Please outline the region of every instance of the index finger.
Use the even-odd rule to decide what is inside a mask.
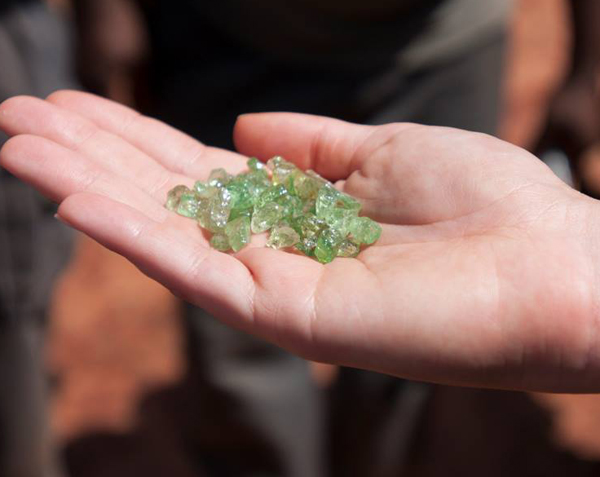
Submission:
[[[47,101],[78,114],[92,121],[99,127],[122,138],[170,170],[193,178],[204,179],[210,169],[221,167],[232,173],[237,174],[246,168],[246,158],[233,152],[205,145],[184,133],[156,119],[143,115],[132,109],[119,103],[84,92],[64,90],[55,92],[48,97]]]
[[[267,159],[275,155],[281,155],[302,169],[312,169],[324,177],[332,181],[343,180],[360,167],[361,162],[367,157],[363,149],[364,144],[372,150],[378,139],[370,140],[374,132],[382,129],[382,126],[376,127],[351,123],[331,118],[295,113],[256,113],[239,116],[234,132],[234,140],[237,148],[242,154]],[[386,140],[387,136],[379,133],[378,137]],[[397,132],[399,125],[395,124],[395,129]]]

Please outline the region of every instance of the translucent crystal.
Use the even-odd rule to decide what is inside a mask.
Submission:
[[[298,232],[302,240],[310,247],[312,243],[312,249],[316,244],[317,238],[326,227],[327,226],[325,222],[312,214],[309,213],[292,220],[290,225]]]
[[[301,215],[303,212],[303,202],[299,197],[288,194],[286,194],[277,199],[277,203],[283,207],[283,217],[292,218]]]
[[[354,258],[359,254],[360,250],[360,246],[349,239],[345,239],[339,244],[337,251],[337,257],[343,257]]]
[[[196,181],[194,185],[194,190],[198,195],[199,197],[204,198],[209,198],[217,192],[217,188],[201,181]]]
[[[231,221],[239,217],[244,216],[251,218],[253,213],[253,209],[251,206],[250,208],[244,209],[232,209],[230,213],[229,220]]]
[[[338,198],[340,194],[332,185],[327,184],[320,188],[316,201],[316,213],[317,217],[321,218],[325,218],[335,206],[337,202]]]
[[[320,188],[325,184],[323,182],[300,171],[301,170],[297,170],[292,174],[293,186],[296,194],[302,199],[309,199],[316,200]]]
[[[231,181],[223,187],[231,194],[231,209],[246,209],[254,205],[254,200],[248,188],[247,182],[243,179],[235,179]]]
[[[245,175],[245,184],[254,204],[258,201],[258,199],[271,185],[270,179],[265,168],[265,170],[254,172],[249,173]]]
[[[183,185],[176,186],[168,192],[166,204],[165,205],[168,210],[175,211],[179,205],[180,199],[183,194],[191,192],[187,186]]]
[[[231,249],[229,242],[229,240],[227,236],[223,234],[214,234],[210,240],[210,245],[217,250],[225,252]]]
[[[258,198],[255,204],[257,208],[262,208],[265,204],[276,201],[282,197],[288,194],[288,190],[283,185],[279,184],[270,187],[263,192]]]
[[[214,169],[209,175],[208,184],[217,187],[221,187],[228,183],[231,177],[223,168]]]
[[[200,202],[200,205],[196,219],[197,217],[198,224],[203,228],[213,233],[222,233],[224,226],[217,226],[211,219],[211,211],[210,202]]]
[[[250,218],[245,216],[241,216],[228,223],[225,227],[225,234],[228,239],[232,249],[236,252],[240,250],[248,244],[250,240],[251,231],[250,228]]]
[[[251,229],[253,233],[261,233],[268,230],[279,222],[282,218],[284,213],[284,209],[281,205],[274,202],[269,202],[261,208],[256,208],[252,217],[251,224]]]
[[[199,208],[199,198],[195,192],[190,190],[190,191],[182,193],[179,199],[179,203],[175,211],[180,215],[190,218],[196,218]]]
[[[271,230],[269,238],[266,245],[269,247],[277,249],[282,248],[292,247],[299,242],[300,238],[298,234],[295,230],[288,226],[276,226]]]
[[[332,228],[334,228],[345,236],[349,233],[349,228],[352,220],[355,218],[354,211],[346,209],[336,208],[329,210],[324,219],[327,224]]]
[[[228,189],[222,188],[210,199],[210,214],[209,219],[213,226],[219,229],[225,227],[228,221],[231,208],[231,195]]]
[[[382,230],[380,225],[376,222],[366,217],[355,217],[350,224],[349,231],[354,241],[360,244],[371,244],[379,239]]]
[[[316,241],[314,246],[310,246],[306,245],[304,241],[302,240],[300,241],[294,245],[294,248],[302,253],[307,256],[314,256],[314,250],[316,245]]]
[[[324,263],[329,263],[336,257],[339,245],[341,244],[344,239],[343,235],[338,232],[337,230],[328,228],[324,230],[318,238],[314,253],[319,262]]]
[[[295,165],[287,161],[280,156],[276,156],[267,161],[267,167],[272,170],[272,182],[276,185],[281,184],[285,185],[288,190],[290,190],[293,183],[291,180],[292,179],[292,175],[297,169]]]
[[[255,157],[251,157],[247,162],[247,165],[250,170],[253,171],[265,170],[266,166]]]
[[[337,203],[336,202],[336,207],[351,211],[354,215],[358,215],[361,208],[361,204],[355,199],[347,194],[340,192]]]
[[[206,182],[197,181],[192,189],[183,185],[173,188],[168,194],[165,206],[181,215],[195,219],[201,227],[213,233],[209,244],[219,251],[239,251],[250,242],[251,234],[270,230],[267,246],[278,249],[292,247],[309,257],[314,257],[322,263],[329,263],[336,257],[356,257],[360,251],[361,244],[370,244],[377,240],[381,233],[380,225],[365,217],[358,217],[361,206],[357,200],[339,190],[312,170],[303,172],[280,156],[275,156],[269,160],[266,166],[255,158],[250,158],[247,163],[248,170],[233,177],[222,168],[213,170]]]

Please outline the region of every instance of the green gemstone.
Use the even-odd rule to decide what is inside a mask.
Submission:
[[[297,169],[292,175],[293,187],[298,197],[304,200],[310,199],[314,201],[317,197],[319,190],[324,184],[323,182],[308,175]]]
[[[316,201],[316,213],[317,217],[322,218],[326,218],[330,212],[335,206],[340,195],[340,192],[336,190],[333,186],[327,184],[322,187],[319,191]]]
[[[336,257],[338,248],[344,239],[344,238],[339,232],[334,229],[325,229],[318,238],[314,253],[319,262],[324,263],[329,263]]]
[[[165,206],[168,210],[175,211],[179,205],[180,201],[182,195],[191,192],[187,186],[183,185],[176,186],[168,192],[167,199]]]
[[[228,237],[223,234],[214,234],[210,240],[210,245],[214,248],[220,251],[225,252],[231,249]]]
[[[261,233],[268,230],[279,222],[282,218],[284,213],[284,209],[281,205],[274,202],[270,202],[260,208],[255,208],[251,223],[251,229],[253,233]]]
[[[189,191],[184,193],[180,196],[179,203],[177,207],[176,212],[180,215],[190,218],[196,218],[198,213],[199,207],[199,201],[200,199],[197,194],[193,191]]]
[[[339,244],[337,251],[337,256],[340,257],[354,258],[359,254],[360,250],[360,246],[349,239],[345,239]]]
[[[226,224],[225,233],[228,239],[232,249],[236,252],[240,250],[249,243],[251,234],[250,223],[250,218],[245,216],[241,216]]]
[[[213,223],[211,219],[211,211],[210,206],[206,206],[208,207],[200,208],[197,217],[198,224],[203,228],[213,233],[222,233],[224,227],[220,227]]]
[[[265,169],[264,174],[260,172],[250,173],[245,176],[245,184],[248,191],[251,197],[253,204],[256,204],[259,198],[271,185],[270,180]]]
[[[314,250],[316,245],[316,241],[314,245],[307,244],[302,240],[300,241],[294,245],[294,248],[299,251],[305,255],[310,257],[314,256]]]
[[[201,181],[196,181],[194,185],[194,191],[197,193],[199,197],[204,198],[209,198],[213,196],[217,192],[217,188]]]
[[[209,219],[212,226],[214,228],[220,229],[225,227],[228,221],[231,209],[231,195],[227,189],[221,188],[210,200],[209,214]]]
[[[287,161],[280,156],[276,156],[267,161],[267,167],[272,170],[272,182],[276,185],[281,184],[285,185],[288,190],[292,189],[293,181],[293,176],[292,175],[297,169],[295,165]]]
[[[270,187],[263,192],[257,199],[255,204],[257,208],[262,208],[265,204],[276,201],[282,197],[288,194],[288,190],[281,184]]]
[[[300,239],[299,235],[295,230],[288,226],[284,226],[278,225],[273,228],[270,233],[269,239],[266,245],[269,247],[277,249],[291,247],[298,243]]]
[[[346,209],[335,208],[329,210],[324,220],[330,227],[335,229],[339,231],[344,236],[348,235],[351,222],[355,217],[354,211]]]
[[[303,211],[303,202],[299,197],[287,194],[277,199],[277,203],[283,207],[283,216],[291,218],[301,215]]]
[[[247,164],[248,168],[252,171],[256,171],[265,170],[266,166],[255,157],[250,157],[252,158],[248,159]]]
[[[308,256],[315,257],[322,263],[329,263],[336,257],[356,257],[362,244],[370,244],[379,238],[381,231],[379,224],[365,217],[358,217],[361,205],[356,199],[335,189],[332,184],[311,170],[304,172],[280,156],[275,156],[269,160],[266,166],[255,158],[250,158],[247,163],[249,170],[232,177],[222,168],[212,170],[207,182],[197,181],[192,190],[182,184],[169,191],[165,207],[189,218],[195,218],[200,226],[213,233],[210,243],[213,248],[223,251],[232,250],[239,251],[250,241],[251,233],[260,233],[270,230],[267,246],[275,248],[287,248],[292,247]]]
[[[310,213],[296,218],[292,220],[290,225],[297,231],[302,239],[307,242],[308,245],[313,242],[312,249],[316,244],[318,237],[327,226],[325,222],[314,215]]]
[[[218,168],[213,170],[212,170],[209,176],[208,183],[209,185],[217,187],[222,187],[226,184],[231,180],[231,176],[222,168]]]
[[[361,203],[349,195],[344,193],[339,193],[337,204],[336,202],[336,207],[351,211],[357,216],[362,206]]]
[[[354,241],[360,244],[371,244],[378,240],[382,231],[381,226],[376,222],[366,217],[356,217],[352,219],[349,227],[349,231]]]
[[[229,183],[223,187],[228,190],[231,195],[231,209],[246,209],[253,206],[254,201],[252,195],[248,189],[246,181],[234,180],[229,182]]]
[[[231,221],[239,217],[244,216],[251,218],[253,213],[253,209],[251,206],[250,208],[242,209],[232,209],[230,213],[229,220]]]

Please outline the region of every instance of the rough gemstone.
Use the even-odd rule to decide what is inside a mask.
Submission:
[[[231,249],[229,242],[229,240],[227,236],[223,234],[217,233],[212,236],[210,240],[210,245],[214,248],[220,251],[225,252]]]
[[[269,239],[266,245],[269,247],[277,249],[282,248],[292,247],[299,242],[300,238],[298,234],[295,230],[288,226],[277,226],[272,229],[270,235]]]
[[[296,170],[292,176],[294,190],[300,199],[308,199],[315,200],[321,187],[324,185],[324,182],[313,177],[298,170]]]
[[[292,184],[293,186],[292,174],[298,169],[291,163],[287,161],[280,156],[276,156],[267,161],[267,166],[272,172],[272,182],[276,185],[282,184],[289,190],[293,189]]]
[[[197,181],[192,189],[181,184],[169,191],[165,207],[184,216],[196,219],[201,227],[213,233],[209,244],[219,251],[239,251],[250,242],[251,234],[270,231],[267,246],[277,249],[291,247],[324,263],[329,263],[336,257],[356,257],[360,251],[361,244],[371,244],[378,239],[381,233],[381,226],[367,217],[359,217],[360,203],[352,197],[340,191],[312,170],[302,171],[280,156],[275,156],[265,164],[252,157],[247,162],[248,170],[232,177],[222,168],[213,170],[206,181]]]
[[[185,192],[180,196],[179,203],[177,207],[176,212],[180,215],[190,218],[196,218],[198,213],[199,207],[199,198],[197,194],[193,191],[188,191],[190,192]]]
[[[339,245],[341,244],[344,239],[343,235],[334,229],[328,228],[323,231],[318,238],[314,253],[319,262],[324,263],[329,263],[336,257]]]
[[[216,194],[211,198],[209,207],[210,212],[209,219],[213,227],[220,229],[225,227],[227,223],[231,209],[231,195],[228,190],[224,188],[220,188],[217,194]]]
[[[268,230],[279,222],[283,216],[284,212],[284,208],[280,204],[273,202],[269,202],[262,207],[255,210],[251,221],[251,229],[253,233],[261,233]]]
[[[337,251],[337,256],[340,257],[354,258],[359,254],[360,250],[360,246],[351,240],[349,239],[345,239],[339,244]]]
[[[349,233],[349,228],[352,220],[355,218],[354,211],[352,210],[337,208],[330,209],[323,220],[332,228],[336,229],[345,236]]]
[[[380,225],[376,222],[367,217],[355,217],[350,224],[349,231],[355,242],[362,244],[373,244],[380,237],[382,230]]]
[[[199,197],[204,198],[209,198],[216,193],[218,189],[215,187],[201,181],[196,181],[194,185],[194,191],[197,193]]]
[[[183,185],[176,186],[168,192],[166,204],[165,205],[167,209],[172,211],[176,211],[179,205],[180,201],[182,195],[191,191],[187,186]]]
[[[209,176],[208,183],[209,185],[217,187],[221,187],[228,183],[231,177],[223,168],[217,168],[212,171]]]
[[[263,192],[258,198],[255,205],[259,208],[262,208],[265,204],[276,201],[282,197],[288,194],[287,188],[281,184],[270,187]]]
[[[235,180],[229,182],[224,188],[231,194],[231,209],[246,209],[253,206],[254,201],[252,196],[248,188],[246,181],[242,180]]]
[[[253,213],[253,209],[251,206],[250,208],[242,209],[232,209],[230,213],[229,220],[231,221],[239,217],[244,216],[251,218]]]
[[[251,157],[253,158],[248,159],[247,164],[248,168],[252,171],[255,171],[264,170],[266,166],[255,157]]]
[[[250,231],[250,218],[245,216],[241,216],[228,223],[225,227],[225,234],[228,239],[232,249],[236,252],[240,250],[249,243],[251,234]]]

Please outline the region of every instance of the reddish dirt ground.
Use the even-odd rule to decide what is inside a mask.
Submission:
[[[58,376],[58,386],[52,402],[52,425],[61,442],[66,444],[94,431],[112,431],[127,433],[136,427],[139,400],[150,391],[166,386],[180,379],[186,368],[181,352],[183,339],[177,315],[179,303],[169,292],[140,273],[126,261],[88,239],[81,237],[72,262],[57,287],[51,322],[48,361],[51,371]],[[565,6],[561,0],[519,0],[513,24],[511,51],[509,57],[502,134],[506,139],[525,146],[531,143],[542,122],[547,99],[560,80],[565,67],[568,33],[565,24]],[[600,459],[600,398],[596,396],[559,396],[535,395],[532,400],[553,416],[551,438],[559,446],[580,457]],[[509,436],[519,442],[519,435]]]

